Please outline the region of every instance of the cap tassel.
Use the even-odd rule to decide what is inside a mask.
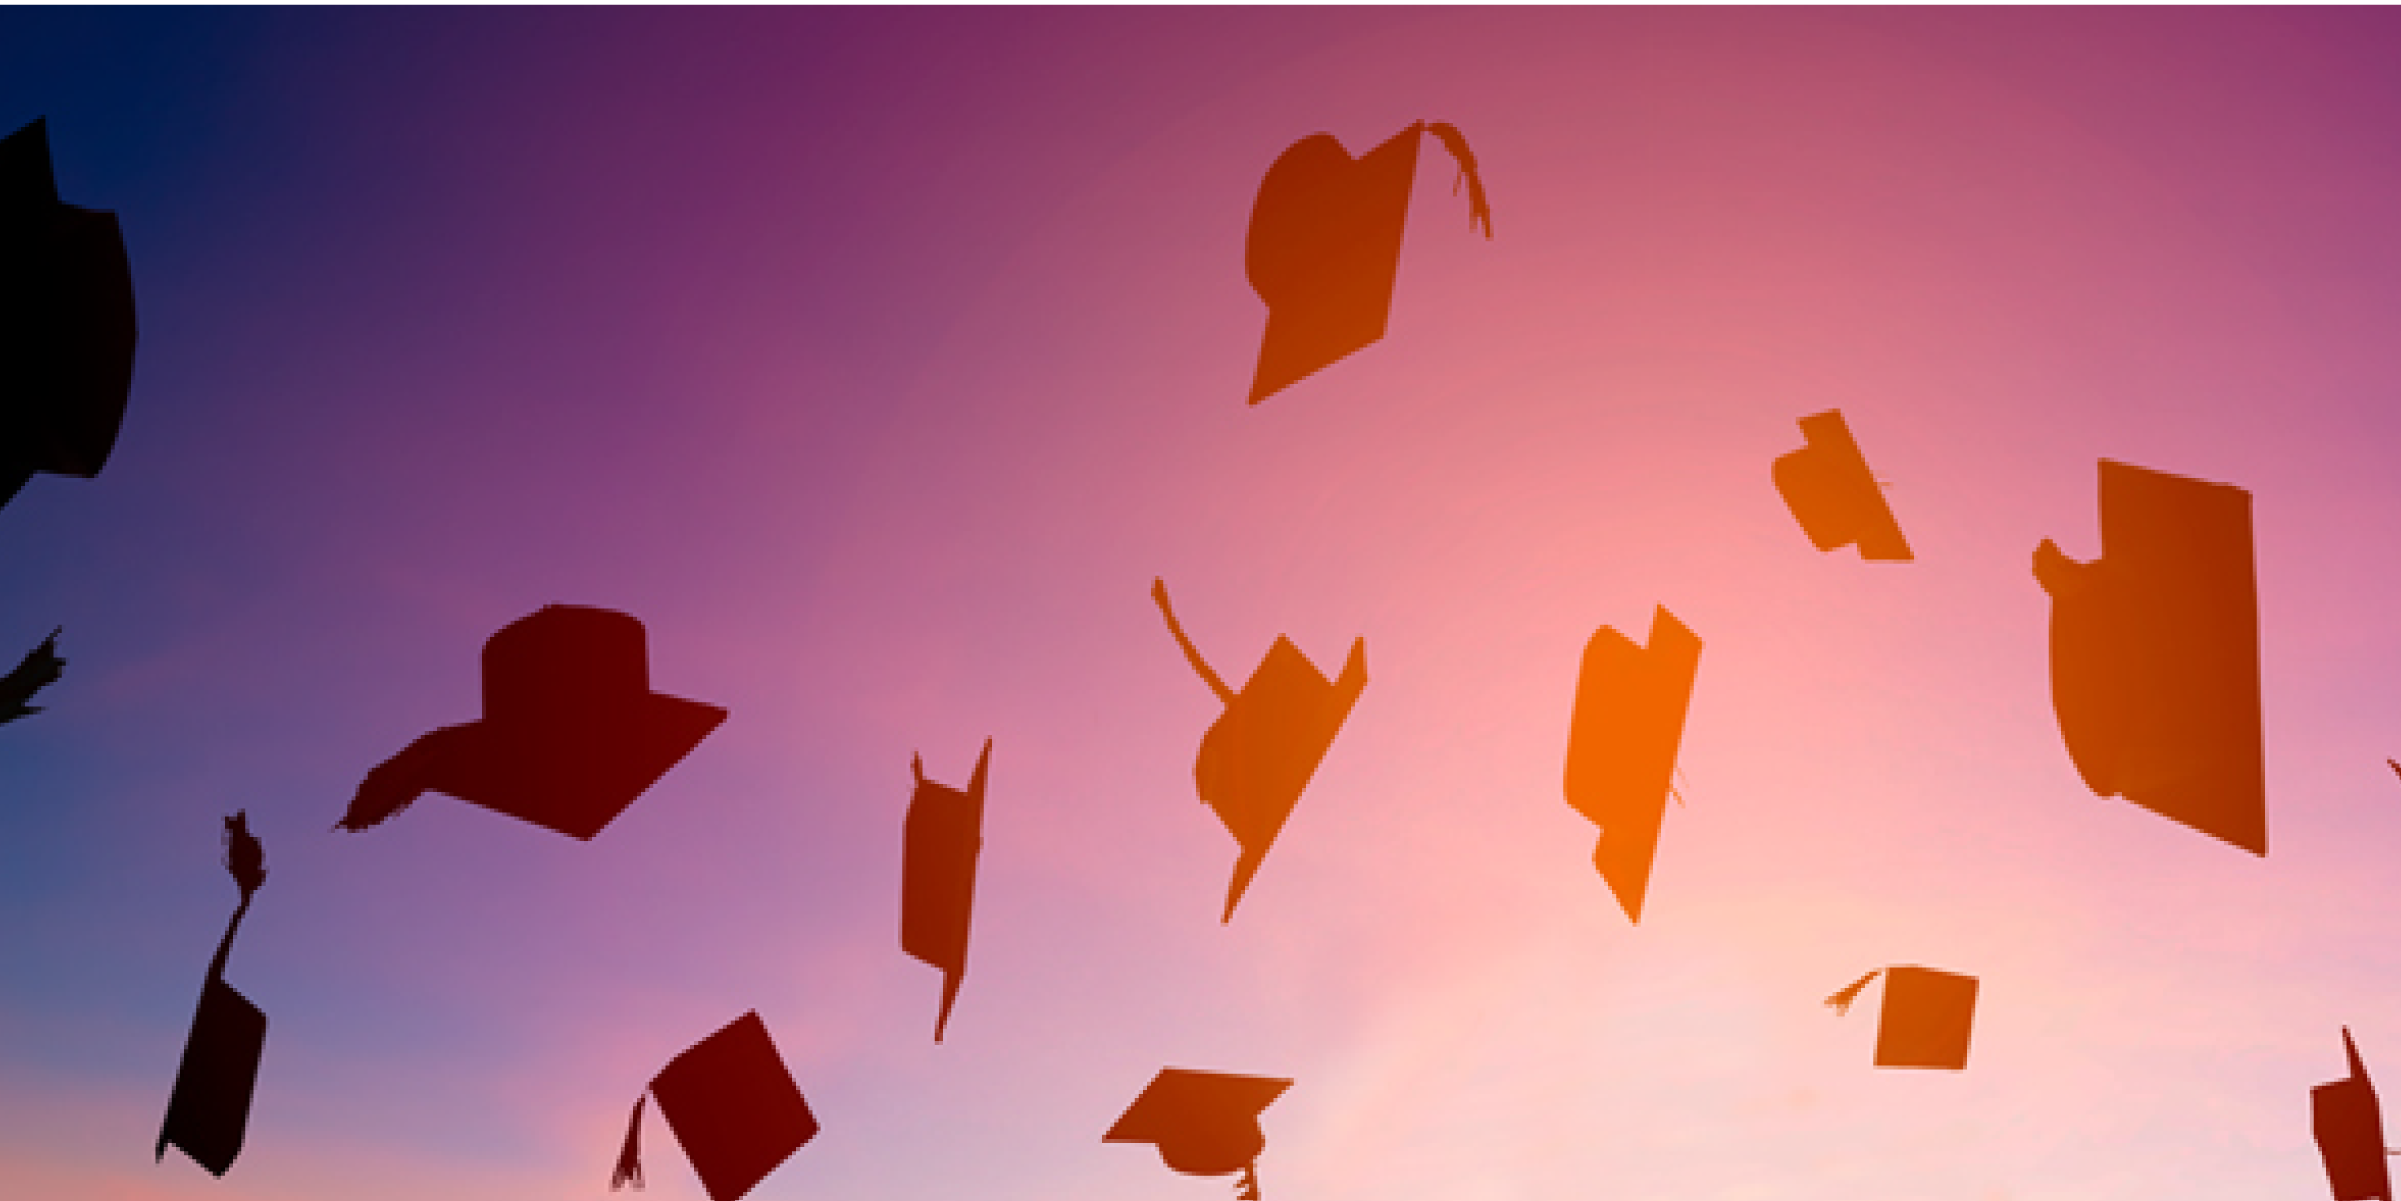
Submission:
[[[1835,1009],[1838,1015],[1845,1015],[1860,993],[1884,969],[1876,969],[1864,975],[1827,999],[1825,1003]]]
[[[645,1188],[640,1163],[639,1137],[644,1106],[648,1095],[646,1090],[643,1095],[637,1098],[622,1149],[611,1180],[611,1191],[617,1191],[629,1182],[637,1189]]]
[[[1242,1176],[1237,1186],[1236,1197],[1237,1201],[1260,1201],[1260,1192],[1254,1164],[1245,1166]]]
[[[1458,162],[1460,173],[1454,184],[1454,196],[1462,182],[1468,189],[1470,229],[1481,226],[1488,240],[1492,238],[1491,212],[1475,158],[1469,149],[1462,133],[1454,126],[1446,122],[1428,122],[1425,128],[1437,137]]]

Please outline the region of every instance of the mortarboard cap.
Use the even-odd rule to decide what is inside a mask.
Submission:
[[[429,788],[582,840],[596,835],[725,719],[725,709],[649,690],[645,628],[629,614],[584,606],[550,605],[499,630],[483,650],[483,719],[430,732],[368,774],[339,826],[356,831],[378,824]]]
[[[2034,574],[2052,599],[2050,654],[2053,705],[2068,753],[2084,782],[2098,796],[2119,796],[2263,857],[2267,852],[2256,595],[2249,492],[2231,485],[2211,483],[2104,460],[2100,461],[2101,558],[2077,564],[2047,538],[2034,553]]]
[[[40,712],[42,708],[27,703],[37,691],[55,682],[62,676],[65,661],[56,654],[56,640],[62,630],[57,627],[35,648],[27,653],[13,669],[0,678],[0,724]]]
[[[2346,1026],[2342,1033],[2350,1070],[2350,1077],[2311,1088],[2312,1133],[2320,1150],[2335,1201],[2393,1201],[2378,1098]]]
[[[1871,971],[1828,999],[1826,1003],[1844,1014],[1863,989],[1880,973],[1886,980],[1874,1062],[1876,1067],[1963,1070],[1969,1049],[1978,984],[1977,978],[1918,966],[1902,965]]]
[[[1292,1084],[1291,1080],[1172,1068],[1163,1069],[1103,1136],[1103,1142],[1154,1143],[1167,1166],[1180,1173],[1205,1176],[1244,1172],[1243,1196],[1257,1198],[1255,1163],[1266,1142],[1257,1117]]]
[[[1698,638],[1662,606],[1655,611],[1647,650],[1605,625],[1590,638],[1582,662],[1571,723],[1563,788],[1569,805],[1602,828],[1593,861],[1632,922],[1640,920],[1702,645]]]
[[[940,1042],[964,975],[973,904],[991,740],[987,740],[965,793],[925,778],[920,759],[911,761],[916,783],[904,822],[901,921],[901,944],[905,952],[943,971],[945,979],[934,1038]]]
[[[1163,582],[1154,581],[1153,595],[1172,633],[1197,672],[1227,708],[1202,738],[1194,769],[1198,796],[1213,808],[1240,848],[1222,920],[1228,920],[1367,683],[1363,639],[1356,639],[1338,679],[1329,682],[1289,639],[1279,636],[1239,694],[1229,689],[1202,657],[1174,617]]]
[[[90,478],[99,472],[113,449],[130,389],[136,334],[130,267],[115,215],[62,203],[57,195],[45,122],[38,119],[0,140],[0,504],[5,504],[37,471]]]
[[[757,1013],[753,1010],[675,1057],[651,1082],[649,1090],[712,1201],[738,1201],[820,1130]],[[643,1183],[638,1148],[644,1099],[638,1098],[610,1187]]]
[[[1250,398],[1251,405],[1383,337],[1388,320],[1421,133],[1430,131],[1456,156],[1469,191],[1471,227],[1480,223],[1490,238],[1490,214],[1475,161],[1460,133],[1449,124],[1419,122],[1354,160],[1331,134],[1316,133],[1289,146],[1266,173],[1255,202],[1246,244],[1246,269],[1250,282],[1270,311]]]
[[[225,1175],[242,1148],[267,1028],[266,1015],[222,978],[235,934],[266,874],[261,845],[247,829],[245,813],[237,813],[225,820],[226,866],[243,894],[211,964],[177,1072],[153,1158],[160,1159],[169,1145],[176,1146],[217,1177]]]
[[[1830,410],[1797,420],[1807,445],[1776,458],[1772,471],[1775,485],[1813,545],[1823,552],[1855,544],[1862,559],[1874,561],[1909,561],[1913,557],[1897,522],[1839,410]]]

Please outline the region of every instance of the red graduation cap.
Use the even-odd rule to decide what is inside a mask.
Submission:
[[[1331,134],[1315,133],[1284,150],[1264,177],[1254,205],[1246,247],[1246,269],[1251,284],[1270,310],[1250,399],[1251,405],[1383,337],[1388,320],[1421,132],[1433,133],[1456,157],[1469,192],[1471,228],[1480,223],[1490,238],[1490,212],[1475,161],[1458,129],[1445,123],[1418,122],[1355,160]]]
[[[502,628],[487,641],[483,654],[484,719],[429,732],[368,774],[339,826],[356,831],[382,822],[426,790],[436,790],[579,839],[591,839],[725,719],[726,709],[650,691],[644,626],[629,614],[584,606],[549,605]]]
[[[1977,978],[1909,964],[1871,971],[1826,1000],[1838,1013],[1846,1013],[1861,991],[1880,973],[1886,980],[1874,1061],[1876,1067],[1963,1070],[1969,1049],[1978,984]]]
[[[991,741],[987,740],[965,792],[926,779],[919,758],[911,760],[916,782],[904,822],[901,922],[901,944],[906,953],[944,972],[943,994],[934,1036],[940,1042],[964,975],[972,912]]]
[[[2313,1134],[2326,1168],[2334,1201],[2393,1201],[2378,1098],[2346,1026],[2342,1033],[2351,1074],[2345,1079],[2316,1086],[2311,1091]]]
[[[1697,637],[1662,606],[1655,609],[1647,650],[1606,625],[1597,630],[1587,645],[1578,682],[1566,760],[1564,790],[1568,804],[1602,828],[1593,861],[1632,922],[1640,920],[1702,645]]]
[[[1239,694],[1228,688],[1200,654],[1174,616],[1163,581],[1154,581],[1153,597],[1186,658],[1227,708],[1202,738],[1195,765],[1196,790],[1238,842],[1240,850],[1221,922],[1228,920],[1367,683],[1363,638],[1355,640],[1338,680],[1330,681],[1286,637],[1279,636]]]
[[[2100,464],[2101,558],[2078,564],[2046,538],[2034,553],[2034,574],[2053,602],[2050,638],[2052,700],[2065,745],[2081,778],[2095,794],[2126,799],[2260,856],[2267,852],[2256,590],[2249,493],[2242,489],[2103,460]]]
[[[1907,561],[1913,557],[1897,522],[1839,410],[1830,410],[1797,420],[1807,445],[1777,458],[1771,471],[1776,486],[1813,545],[1824,552],[1855,543],[1862,560]]]
[[[1266,1142],[1258,1119],[1263,1110],[1291,1086],[1292,1080],[1173,1068],[1163,1069],[1103,1136],[1103,1142],[1155,1143],[1163,1162],[1179,1173],[1207,1176],[1244,1173],[1237,1195],[1254,1200],[1259,1196],[1254,1165]]]
[[[653,1080],[648,1088],[712,1201],[737,1201],[817,1134],[818,1125],[756,1012],[751,1011],[675,1057]],[[610,1187],[643,1183],[638,1144],[644,1099],[638,1098]]]

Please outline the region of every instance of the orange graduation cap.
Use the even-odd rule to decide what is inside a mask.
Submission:
[[[2378,1098],[2346,1026],[2342,1034],[2350,1069],[2350,1077],[2311,1088],[2312,1132],[2322,1155],[2334,1201],[2393,1201]]]
[[[925,778],[920,758],[911,760],[916,782],[904,822],[904,850],[902,876],[901,943],[905,952],[944,972],[943,995],[933,1038],[940,1042],[965,972],[991,742],[988,738],[964,793]]]
[[[57,194],[45,122],[38,119],[0,140],[0,504],[5,504],[37,471],[89,478],[100,472],[114,446],[130,390],[136,335],[132,282],[123,239],[115,215],[62,203]]]
[[[737,1201],[817,1134],[819,1127],[756,1012],[749,1012],[677,1056],[651,1082],[647,1096],[656,1096],[661,1111],[712,1201]],[[611,1183],[612,1191],[629,1182],[642,1187],[639,1142],[644,1098],[638,1098]]]
[[[1491,215],[1475,160],[1458,129],[1444,122],[1418,122],[1355,160],[1329,133],[1312,134],[1285,150],[1266,173],[1255,202],[1246,246],[1246,270],[1251,284],[1268,307],[1269,316],[1249,401],[1253,404],[1383,337],[1389,315],[1422,131],[1433,135],[1455,156],[1469,193],[1470,223],[1491,236]]]
[[[2034,553],[2033,573],[2052,599],[2050,658],[2053,705],[2067,750],[2085,784],[2098,796],[2120,796],[2260,856],[2267,852],[2256,592],[2249,493],[2242,489],[2101,460],[2099,472],[2102,557],[2090,563],[2075,563],[2047,538]]]
[[[1826,1000],[1840,1014],[1846,1013],[1861,991],[1880,973],[1886,980],[1874,1062],[1876,1067],[1963,1070],[1968,1053],[1978,986],[1977,978],[1918,966],[1902,965],[1871,971]]]
[[[1590,638],[1582,661],[1567,752],[1564,789],[1568,804],[1602,828],[1593,861],[1632,922],[1640,920],[1702,645],[1697,637],[1662,606],[1655,611],[1647,650],[1605,625]]]
[[[233,938],[266,874],[261,843],[248,831],[245,811],[225,819],[226,864],[242,895],[210,966],[170,1097],[153,1158],[160,1159],[169,1145],[178,1147],[217,1178],[225,1175],[242,1148],[268,1021],[257,1007],[223,980]]]
[[[1813,545],[1823,552],[1855,544],[1862,560],[1909,561],[1913,557],[1897,522],[1839,410],[1830,410],[1797,420],[1807,445],[1776,458],[1771,472],[1776,486]]]
[[[1355,640],[1338,680],[1329,682],[1289,639],[1280,635],[1239,693],[1230,690],[1202,657],[1174,616],[1163,581],[1155,581],[1152,594],[1174,637],[1197,672],[1227,708],[1202,738],[1194,770],[1199,798],[1213,807],[1240,848],[1222,921],[1228,920],[1367,683],[1363,638]]]
[[[1236,1196],[1254,1201],[1259,1198],[1255,1164],[1266,1143],[1258,1119],[1263,1110],[1292,1085],[1291,1080],[1172,1068],[1162,1069],[1103,1137],[1104,1142],[1154,1143],[1167,1166],[1182,1174],[1209,1176],[1243,1173]]]
[[[484,719],[429,732],[367,775],[339,827],[357,831],[382,822],[427,790],[437,790],[579,839],[591,839],[727,717],[726,709],[653,692],[649,688],[645,631],[638,620],[624,613],[590,607],[551,605],[506,626],[489,639],[483,651]]]

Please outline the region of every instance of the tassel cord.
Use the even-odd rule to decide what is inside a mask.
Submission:
[[[1469,220],[1471,231],[1480,225],[1488,241],[1493,236],[1491,211],[1476,159],[1468,146],[1463,134],[1454,126],[1446,122],[1430,122],[1424,127],[1437,138],[1457,161],[1459,168],[1453,191],[1455,196],[1462,183],[1467,187],[1469,202]]]

